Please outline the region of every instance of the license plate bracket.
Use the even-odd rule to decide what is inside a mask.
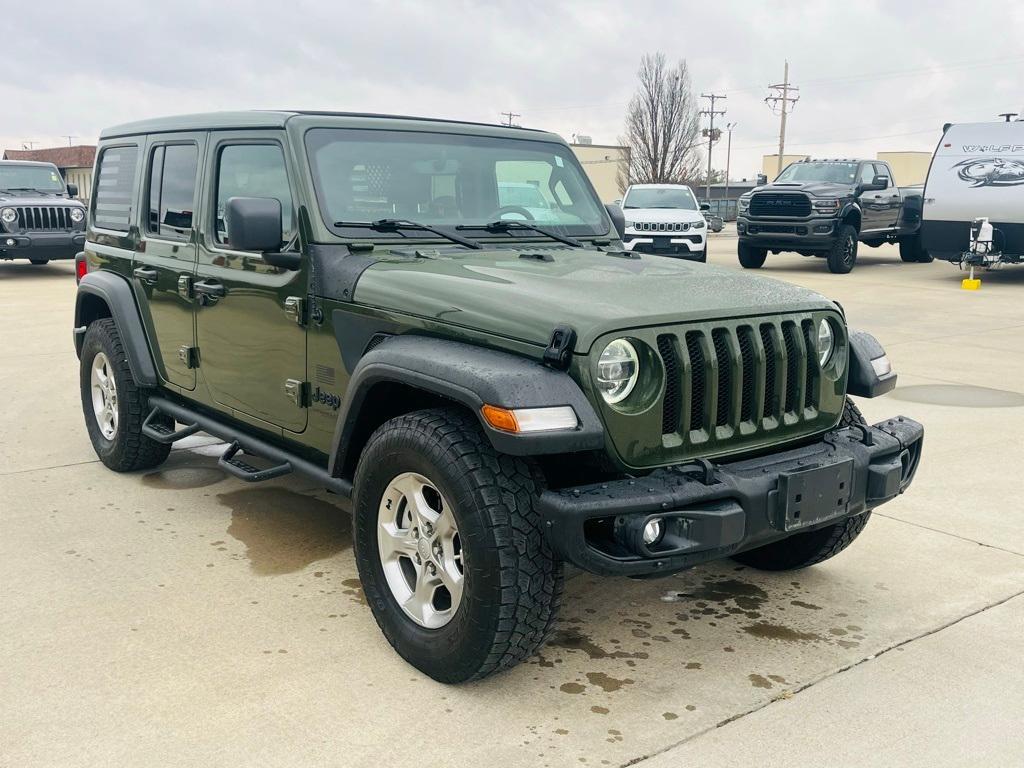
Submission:
[[[848,510],[852,484],[854,463],[852,458],[837,462],[780,474],[777,495],[777,510],[776,527],[787,532],[813,526],[845,515]]]

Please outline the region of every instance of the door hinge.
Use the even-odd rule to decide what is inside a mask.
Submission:
[[[193,298],[192,284],[193,282],[192,276],[187,274],[182,274],[178,276],[177,285],[177,292],[180,297],[184,299],[189,300]]]
[[[285,298],[283,306],[285,315],[294,322],[299,325],[304,325],[306,320],[305,315],[306,302],[302,297],[290,296]]]
[[[178,348],[178,359],[189,369],[194,369],[199,367],[199,348],[192,346],[184,345]]]
[[[310,403],[310,386],[308,382],[301,381],[293,379],[287,379],[284,384],[284,392],[287,398],[293,402],[296,406],[303,408],[309,407]]]

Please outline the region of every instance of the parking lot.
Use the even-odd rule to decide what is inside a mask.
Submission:
[[[438,765],[551,766],[808,765],[1016,765],[1024,761],[1019,725],[1024,699],[1024,522],[1018,510],[1020,436],[1024,429],[1024,268],[984,275],[980,292],[961,291],[956,267],[945,263],[901,264],[895,246],[862,249],[853,273],[832,276],[819,259],[772,255],[760,273],[807,286],[841,302],[851,324],[879,337],[901,378],[892,394],[860,404],[870,422],[901,412],[926,425],[923,465],[910,492],[878,511],[854,547],[825,564],[797,573],[764,574],[725,561],[662,580],[628,581],[571,574],[557,634],[539,656],[505,674],[457,688],[439,685],[405,664],[385,642],[363,600],[356,576],[347,513],[299,478],[250,486],[222,474],[210,438],[189,438],[157,472],[117,475],[98,463],[83,426],[71,332],[75,286],[72,263],[0,263],[0,388],[0,765]],[[710,261],[736,270],[736,239],[725,233],[712,237]]]

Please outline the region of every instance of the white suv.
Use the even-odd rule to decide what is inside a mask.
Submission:
[[[621,203],[625,220],[625,232],[623,240],[627,250],[694,260],[706,262],[706,240],[707,226],[702,212],[708,206],[699,204],[691,188],[687,185],[673,184],[634,184],[629,187]]]

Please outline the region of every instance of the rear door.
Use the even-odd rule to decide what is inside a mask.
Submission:
[[[205,146],[205,133],[183,133],[152,136],[147,143],[144,183],[141,196],[140,239],[135,255],[132,274],[134,288],[161,375],[170,383],[191,390],[195,388],[198,360],[190,285],[194,273],[197,253],[195,219],[199,196],[199,159]]]
[[[257,131],[241,133],[212,133],[205,160],[210,172],[206,184],[203,231],[199,243],[196,289],[220,295],[205,298],[196,315],[197,340],[202,356],[201,375],[217,405],[262,427],[301,433],[306,425],[305,391],[306,341],[302,317],[290,309],[306,297],[307,261],[300,270],[290,271],[268,265],[259,254],[232,249],[224,221],[225,203],[232,197],[277,198],[281,203],[283,218],[282,248],[297,248],[297,230],[291,170],[286,159],[284,134],[276,131]]]
[[[891,170],[887,164],[882,162],[873,163],[875,176],[884,176],[889,180],[886,189],[879,191],[884,203],[884,210],[881,210],[881,226],[887,228],[896,228],[898,221],[901,204],[901,197]]]

